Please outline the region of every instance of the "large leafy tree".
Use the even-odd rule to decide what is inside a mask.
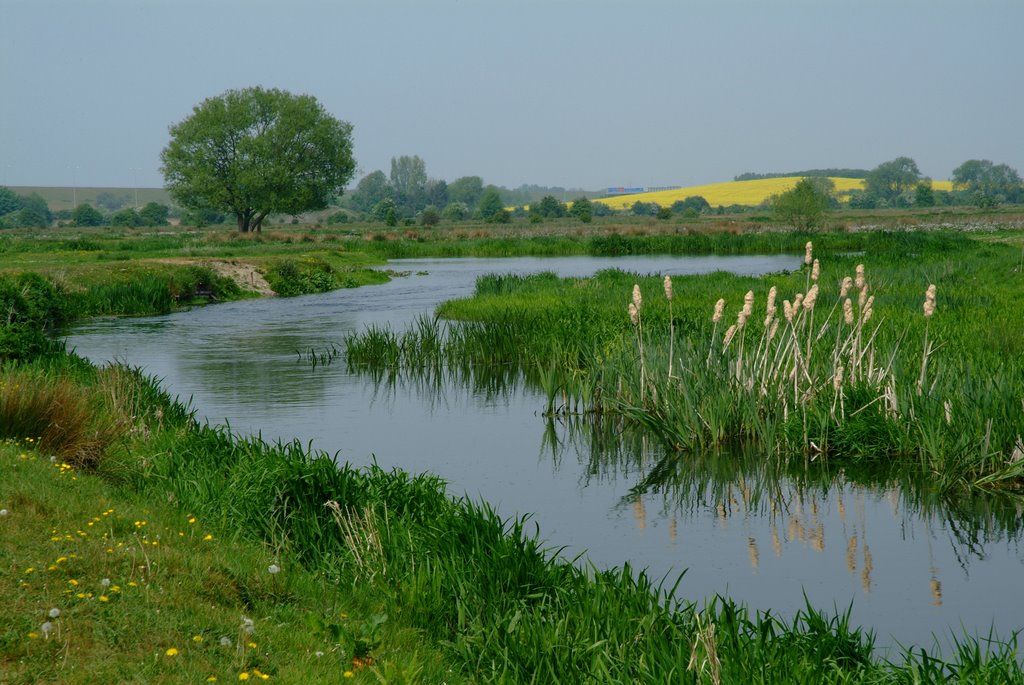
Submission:
[[[829,178],[803,178],[790,190],[772,198],[771,207],[777,219],[800,230],[807,230],[821,226],[831,209],[832,191],[834,185]]]
[[[981,206],[993,206],[1001,203],[1024,200],[1024,188],[1021,177],[1017,171],[1005,164],[995,164],[989,160],[968,160],[956,168],[951,175],[956,188],[970,192],[972,202]]]
[[[264,219],[271,213],[295,214],[326,207],[329,199],[341,194],[355,171],[350,124],[333,118],[313,96],[292,94],[282,90],[254,87],[241,90],[231,90],[201,102],[189,117],[170,127],[171,140],[161,155],[166,187],[177,202],[190,209],[214,209],[235,214],[239,232],[259,231]]]
[[[903,195],[914,188],[922,176],[916,163],[911,157],[899,157],[895,159],[881,164],[867,174],[865,181],[865,188],[868,194],[892,204],[897,204]]]

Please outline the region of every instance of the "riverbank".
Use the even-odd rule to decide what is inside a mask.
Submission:
[[[186,571],[185,577],[162,576],[158,588],[179,584],[186,615],[203,615],[211,635],[244,625],[235,614],[307,636],[273,637],[274,651],[256,662],[134,639],[136,621],[164,605],[138,604],[139,615],[93,640],[96,651],[32,650],[43,633],[35,625],[68,588],[51,582],[35,587],[18,626],[0,646],[0,663],[18,664],[20,683],[49,679],[85,683],[116,652],[120,664],[150,663],[153,681],[180,682],[183,656],[192,676],[259,677],[253,668],[285,683],[321,680],[307,654],[330,653],[335,676],[347,666],[363,682],[541,682],[715,682],[716,667],[722,682],[942,681],[955,677],[1014,682],[1022,677],[1014,650],[966,636],[943,660],[933,659],[931,644],[889,654],[895,665],[874,654],[871,637],[843,616],[821,615],[811,608],[785,621],[748,611],[721,598],[707,608],[703,597],[683,597],[672,578],[660,583],[631,569],[583,570],[557,557],[519,520],[504,520],[483,503],[450,498],[438,478],[335,464],[334,458],[291,443],[275,446],[195,424],[151,382],[123,369],[100,371],[44,345],[4,368],[3,434],[19,441],[3,468],[29,460],[43,469],[22,480],[5,478],[1,506],[13,513],[49,469],[66,462],[79,480],[95,473],[102,491],[76,493],[63,478],[31,500],[39,515],[30,530],[43,546],[22,557],[22,546],[5,546],[1,596],[17,596],[24,569],[67,556],[49,536],[88,534],[95,501],[122,498],[118,536],[131,538],[137,521],[161,521],[159,547],[193,517],[205,527],[201,542],[233,541],[249,551],[228,547],[201,561],[234,597],[209,616],[200,611],[206,599],[193,577],[208,572],[167,557],[162,566]],[[546,278],[489,281],[494,296],[504,294],[539,311],[549,309],[567,283]],[[30,279],[16,287],[28,306],[23,323],[40,327],[62,294]],[[633,340],[624,305],[633,279],[606,274],[609,330]],[[305,569],[307,590],[283,598],[264,589],[295,567]],[[659,278],[642,280],[647,335],[657,337]],[[692,295],[674,314],[695,322],[711,315],[682,281],[678,290]],[[1017,296],[982,279],[988,311],[999,311]],[[741,300],[746,280],[718,275],[703,292],[734,293]],[[63,521],[41,503],[80,498],[79,515]],[[596,291],[582,287],[552,311],[578,313]],[[375,662],[351,661],[358,638],[372,645],[375,630],[382,640],[367,653]],[[188,635],[196,621],[178,616],[165,630],[170,635]],[[819,249],[831,259],[852,246],[844,237]],[[242,568],[224,570],[212,560],[222,556],[250,559]],[[994,257],[996,267],[1009,259],[999,248],[989,255],[972,252],[967,260]],[[907,286],[906,306],[916,314],[922,294]],[[88,566],[91,583],[104,563],[105,546]],[[985,336],[986,345],[1010,344],[1014,336]],[[645,250],[652,244],[616,238],[616,244]],[[301,611],[319,617],[309,625],[290,618]],[[294,672],[279,663],[303,654]],[[566,317],[566,326],[604,320]],[[470,306],[455,318],[481,318]],[[893,264],[909,256],[905,248],[892,253]],[[942,243],[958,256],[962,243]],[[743,242],[728,235],[718,247]],[[530,344],[490,349],[531,350]],[[806,274],[790,274],[795,289]],[[976,269],[967,280],[981,279],[985,271]],[[337,516],[322,504],[337,501]],[[139,539],[132,549],[153,551]],[[127,578],[128,566],[110,566]],[[953,281],[964,276],[955,270],[946,272]],[[89,592],[95,607],[107,605]],[[55,671],[58,655],[65,670]]]
[[[145,673],[149,682],[270,677],[281,682],[315,682],[350,671],[358,682],[650,682],[941,682],[950,677],[1014,682],[1023,676],[1011,645],[1000,649],[964,636],[961,650],[943,662],[913,647],[885,663],[872,653],[872,636],[851,626],[846,618],[806,610],[789,622],[751,613],[725,599],[693,604],[677,595],[673,579],[658,584],[634,569],[582,570],[555,555],[528,532],[523,520],[502,521],[487,505],[448,497],[437,478],[342,465],[293,443],[274,446],[194,423],[185,409],[169,400],[152,381],[128,369],[100,370],[60,354],[4,369],[0,425],[8,441],[0,454],[4,573],[0,574],[0,593],[13,618],[0,643],[0,659],[11,682],[93,682],[104,673]],[[58,400],[71,384],[79,405]]]

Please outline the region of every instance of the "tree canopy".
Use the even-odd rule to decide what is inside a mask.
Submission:
[[[326,207],[329,199],[342,193],[355,170],[350,124],[331,117],[313,96],[295,95],[282,90],[253,87],[240,90],[231,90],[198,104],[189,117],[170,127],[171,140],[161,154],[162,168],[167,189],[179,204],[190,209],[214,209],[235,214],[239,232],[259,231],[264,219],[271,213],[295,214]]]
[[[893,160],[881,164],[869,172],[865,179],[865,188],[868,194],[879,199],[891,204],[898,204],[902,195],[912,190],[922,176],[916,163],[911,157],[899,157]]]
[[[830,211],[833,197],[831,190],[834,186],[830,179],[819,177],[814,178],[805,178],[798,181],[794,188],[771,199],[771,204],[775,217],[801,231],[819,227]]]
[[[1024,201],[1024,188],[1021,177],[1017,171],[1005,164],[995,164],[989,160],[968,160],[956,168],[952,174],[953,183],[959,189],[965,190],[969,193],[972,203],[982,206],[993,206],[1006,202]]]

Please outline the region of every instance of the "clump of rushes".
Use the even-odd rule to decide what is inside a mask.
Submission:
[[[641,313],[642,297],[640,288],[638,284],[634,284],[632,292],[632,297],[627,309],[630,320],[636,332],[636,336],[639,353],[640,375],[640,388],[641,402],[645,401],[646,393],[646,373],[643,342],[643,331]]]

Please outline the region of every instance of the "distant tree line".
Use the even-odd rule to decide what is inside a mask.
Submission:
[[[134,227],[168,225],[171,210],[168,206],[155,202],[149,202],[140,209],[122,208],[110,211],[111,193],[100,193],[95,200],[102,209],[87,203],[81,203],[71,210],[51,211],[45,199],[36,193],[21,195],[4,186],[0,186],[0,228],[48,228],[55,222],[83,227],[104,226],[104,225]],[[121,207],[123,202],[116,206]]]
[[[450,182],[429,177],[424,160],[418,156],[402,156],[391,159],[390,173],[385,174],[383,170],[376,170],[362,177],[351,192],[337,201],[337,206],[355,213],[358,217],[393,225],[418,223],[431,226],[441,220],[455,221],[473,219],[491,222],[508,222],[516,213],[505,208],[534,204],[545,197],[563,203],[567,196],[584,197],[597,195],[586,191],[535,185],[525,185],[512,189],[485,183],[480,176],[473,175],[460,177]],[[346,215],[336,213],[330,218],[336,220],[348,220]]]
[[[742,181],[757,180],[788,177],[829,177],[852,178],[866,178],[870,171],[863,169],[835,168],[829,168],[827,169],[814,169],[802,171],[782,173],[771,172],[767,173],[759,173],[747,172],[734,177],[733,181]]]

